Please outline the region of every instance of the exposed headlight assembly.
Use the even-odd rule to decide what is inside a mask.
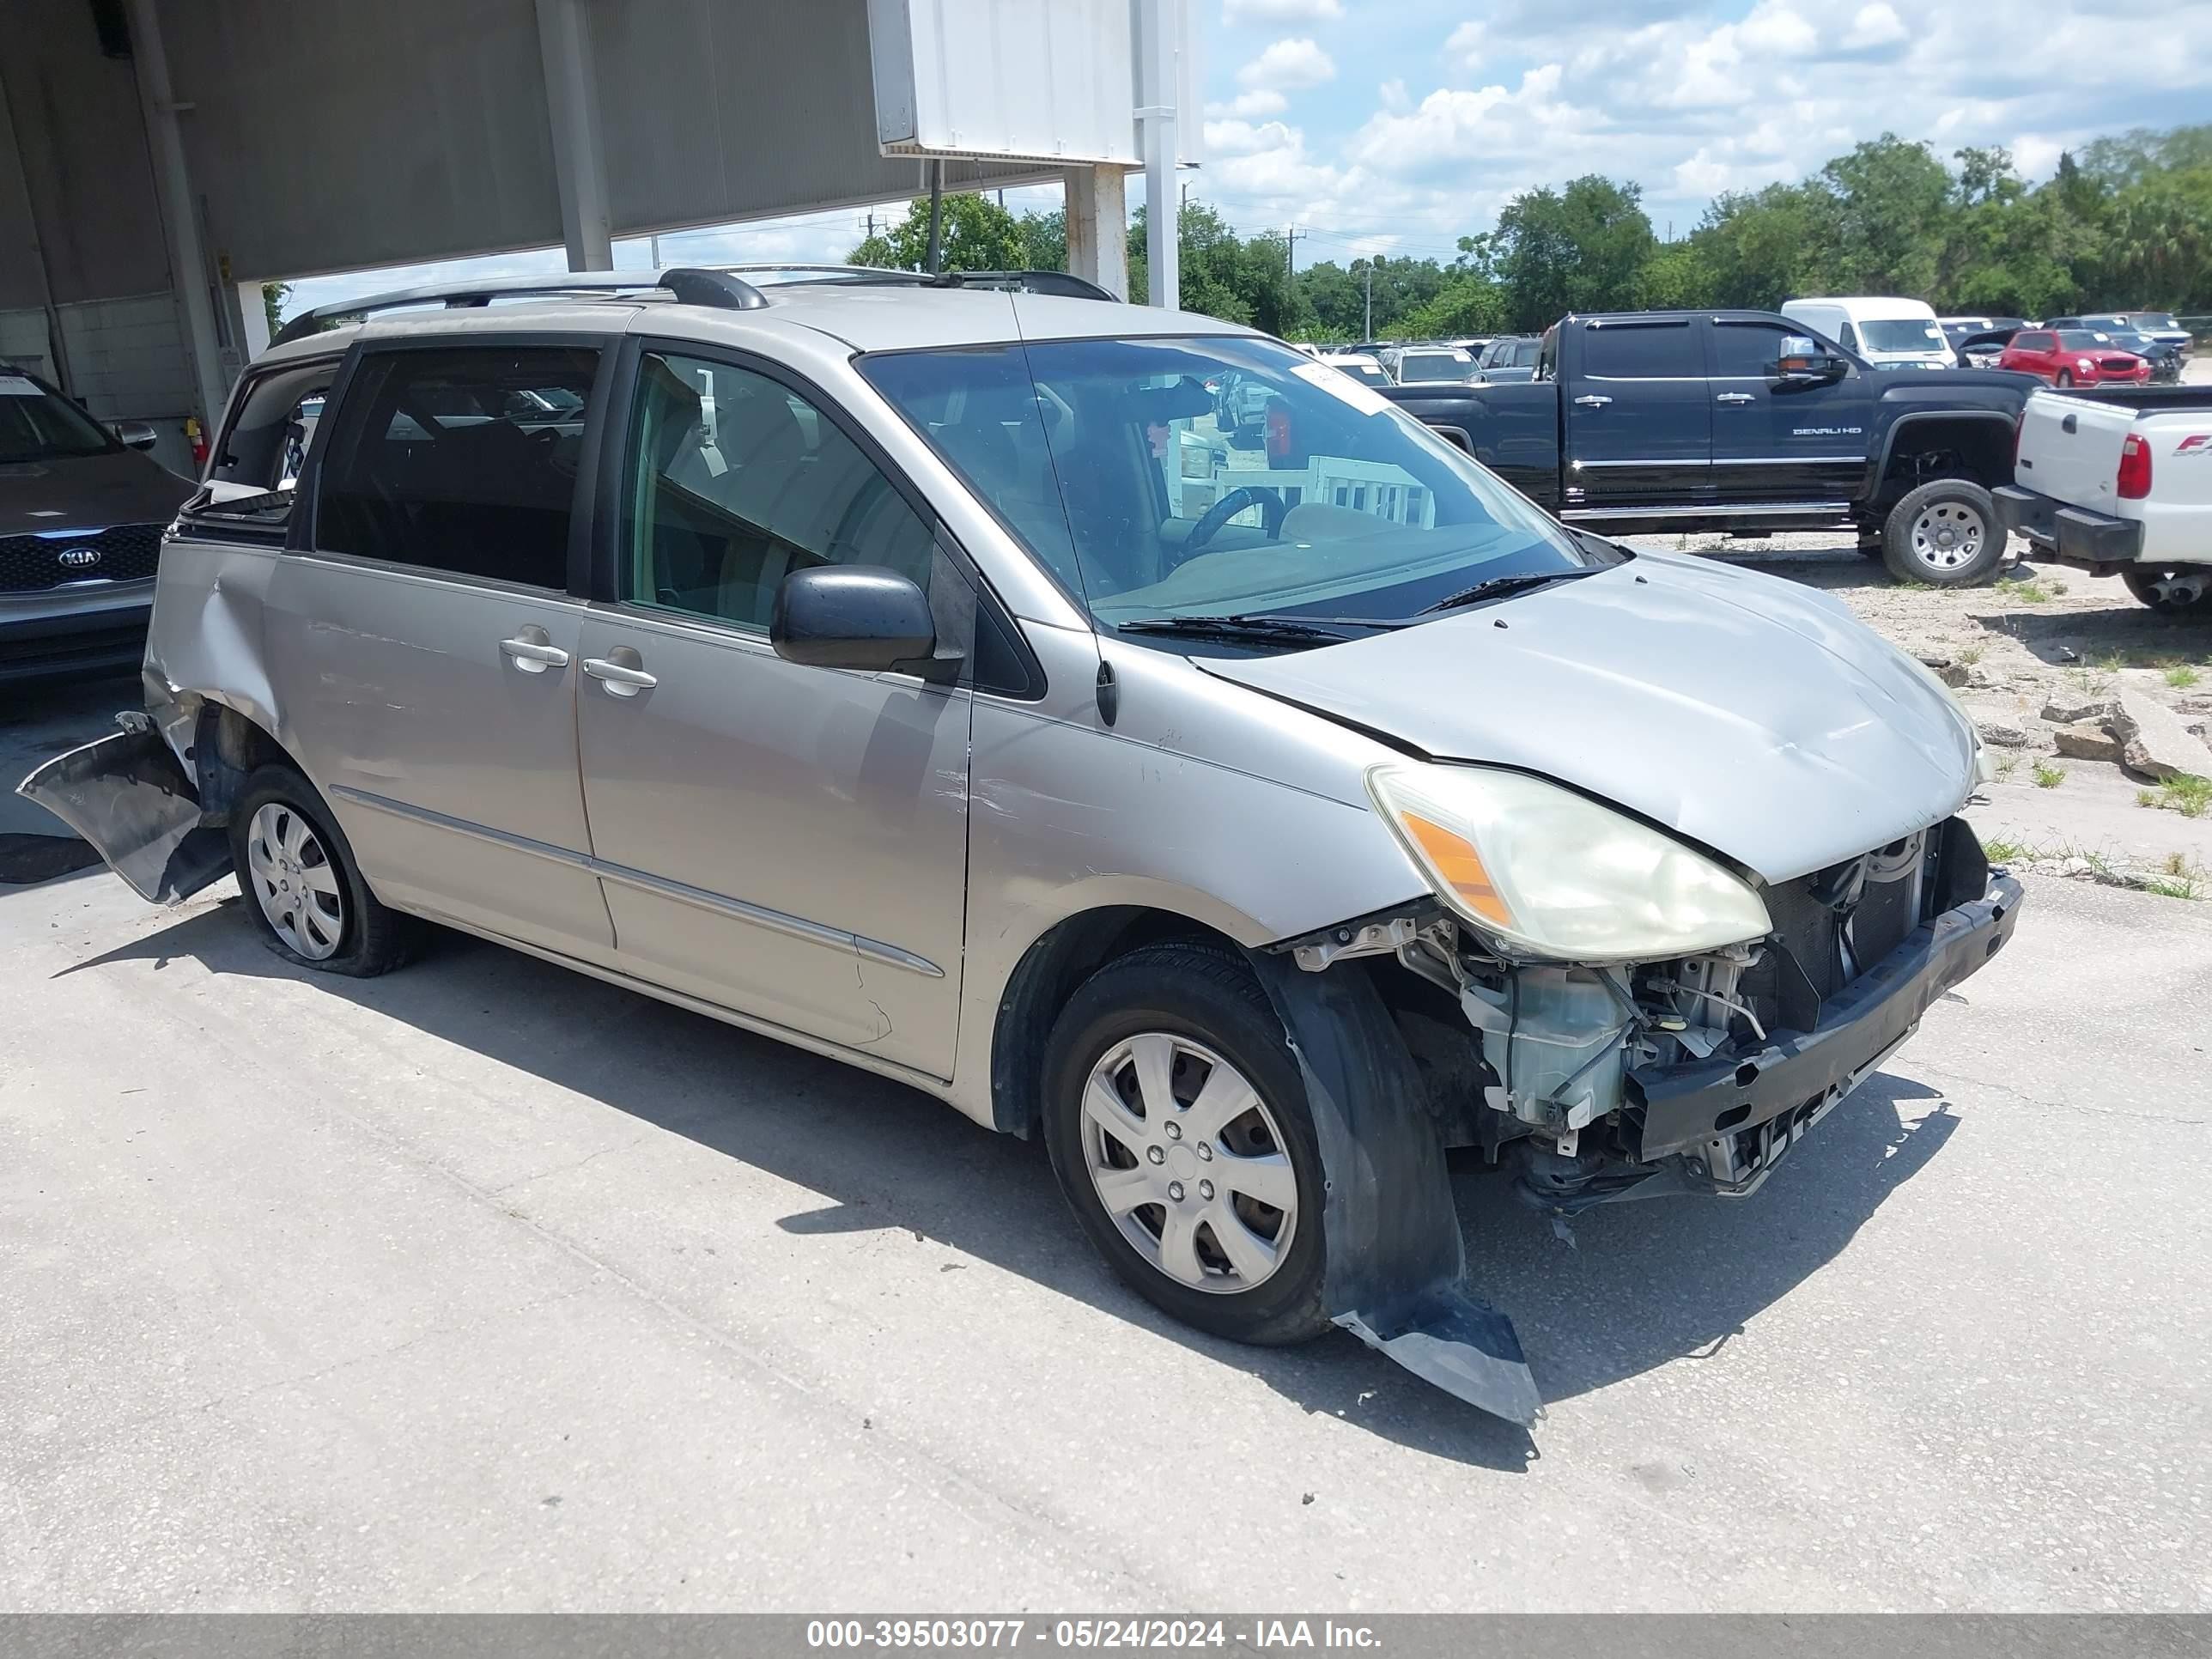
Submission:
[[[1512,955],[1589,963],[1668,959],[1763,937],[1772,927],[1761,897],[1737,876],[1672,838],[1559,786],[1526,775],[1472,766],[1387,763],[1370,768],[1365,778],[1373,803],[1443,902],[1469,925]]]

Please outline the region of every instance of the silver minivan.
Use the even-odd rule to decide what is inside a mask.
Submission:
[[[1818,592],[1692,558],[1638,553],[1563,526],[1369,388],[1274,340],[1206,318],[1027,290],[1020,277],[951,286],[884,272],[561,278],[558,295],[297,323],[236,387],[205,483],[170,532],[144,669],[145,709],[26,781],[148,899],[176,901],[234,869],[249,922],[301,968],[362,975],[397,967],[434,921],[913,1084],[985,1126],[1042,1140],[1077,1219],[1117,1273],[1164,1310],[1224,1337],[1285,1343],[1340,1325],[1467,1401],[1526,1422],[1540,1402],[1510,1324],[1469,1285],[1446,1152],[1500,1166],[1497,1187],[1557,1216],[1657,1193],[1744,1196],[2012,933],[2021,895],[1957,816],[1978,776],[1975,730],[1941,684]],[[1234,374],[1269,389],[1267,445],[1227,444],[1209,386]]]

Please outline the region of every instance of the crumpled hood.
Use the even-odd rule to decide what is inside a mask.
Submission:
[[[1628,808],[1734,859],[1769,882],[1784,881],[1893,841],[1956,811],[1972,787],[1974,736],[1962,713],[1917,665],[1816,590],[1712,562],[1647,555],[1600,574],[1417,626],[1317,650],[1242,659],[1197,659],[1205,671],[1411,744],[1435,758],[1503,764],[1553,778]]]
[[[126,449],[107,453],[33,462],[0,464],[0,536],[97,528],[131,524],[167,525],[197,487],[142,453]]]

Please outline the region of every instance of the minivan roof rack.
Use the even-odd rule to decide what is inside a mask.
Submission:
[[[728,309],[754,310],[768,304],[759,289],[728,271],[699,267],[675,267],[659,271],[589,271],[556,273],[540,276],[488,277],[429,284],[311,307],[288,320],[270,343],[275,347],[320,331],[339,322],[357,319],[381,311],[436,304],[450,308],[482,307],[498,299],[665,290],[682,303]]]

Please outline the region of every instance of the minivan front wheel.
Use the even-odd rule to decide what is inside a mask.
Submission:
[[[401,963],[410,952],[416,927],[412,919],[384,906],[371,894],[347,843],[312,785],[292,767],[271,763],[251,774],[232,813],[229,830],[234,871],[252,918],[271,949],[291,961],[316,970],[362,977],[380,975]]]
[[[1328,1328],[1321,1297],[1324,1259],[1320,1155],[1301,1078],[1277,1017],[1246,964],[1227,952],[1194,944],[1146,946],[1101,969],[1073,997],[1053,1029],[1045,1060],[1044,1135],[1058,1182],[1085,1231],[1122,1279],[1161,1309],[1200,1328],[1231,1340],[1273,1345],[1303,1340]]]

